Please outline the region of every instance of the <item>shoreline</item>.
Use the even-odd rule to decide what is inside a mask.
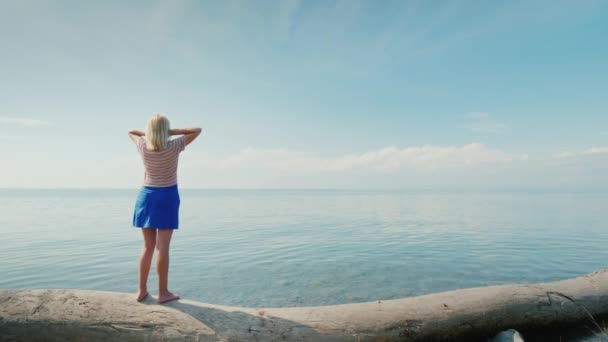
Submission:
[[[125,340],[158,340],[245,341],[253,339],[295,341],[381,341],[406,340],[410,341],[451,340],[465,338],[487,338],[505,329],[530,330],[556,327],[589,320],[589,316],[603,316],[608,314],[608,269],[575,278],[549,283],[503,285],[463,289],[405,298],[370,302],[308,307],[274,308],[249,308],[209,304],[184,299],[160,305],[151,297],[138,304],[132,294],[97,291],[69,290],[0,290],[0,339],[20,337],[33,339],[52,336],[58,339],[79,336],[91,340],[109,338]]]

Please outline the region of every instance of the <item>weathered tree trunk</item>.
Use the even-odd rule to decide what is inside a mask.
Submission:
[[[211,341],[391,341],[447,340],[465,336],[491,335],[507,328],[526,329],[587,320],[591,315],[608,314],[608,269],[573,279],[550,283],[525,285],[507,285],[465,289],[409,298],[329,306],[261,309],[222,306],[184,300],[157,306],[152,298],[137,304],[132,294],[92,291],[66,290],[0,291],[0,340],[58,340],[84,341],[105,340],[138,341],[172,340]]]

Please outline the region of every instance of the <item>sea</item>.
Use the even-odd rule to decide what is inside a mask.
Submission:
[[[181,189],[180,225],[171,242],[169,288],[183,298],[215,304],[254,307],[314,306],[394,299],[456,289],[501,284],[550,282],[579,276],[608,267],[608,193],[588,191],[506,191],[362,190],[257,190]],[[138,277],[138,259],[142,245],[141,230],[132,226],[133,211],[138,189],[1,189],[0,197],[0,289],[85,289],[136,293]],[[153,295],[157,290],[157,279],[153,263],[148,286]]]

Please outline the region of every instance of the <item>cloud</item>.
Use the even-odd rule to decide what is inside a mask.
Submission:
[[[604,148],[597,147],[583,151],[568,153],[577,154],[575,158],[556,159],[548,158],[530,158],[525,154],[491,148],[477,143],[460,146],[433,146],[387,147],[358,153],[331,155],[305,152],[282,148],[264,148],[248,147],[227,155],[217,155],[204,150],[188,152],[180,162],[178,174],[180,185],[185,188],[384,188],[462,189],[501,188],[507,189],[538,188],[573,189],[581,188],[596,189],[608,189],[608,154],[599,154]],[[44,155],[37,159],[9,158],[10,168],[0,168],[0,187],[55,188],[68,187],[135,188],[141,183],[143,167],[136,153],[109,159],[70,159]],[[585,151],[595,153],[585,156]]]
[[[569,158],[577,156],[577,153],[568,151],[562,151],[564,152],[557,153],[552,156],[554,159],[558,159]]]
[[[527,160],[527,154],[510,153],[495,149],[491,149],[479,144],[473,143],[461,147],[449,146],[418,146],[401,148],[389,147],[357,154],[351,154],[333,157],[323,157],[304,152],[281,149],[263,149],[248,147],[233,156],[219,160],[206,162],[207,165],[221,169],[244,168],[287,170],[294,170],[312,172],[335,172],[350,171],[380,173],[391,173],[403,170],[433,170],[449,168],[468,168],[491,164],[496,164]]]
[[[429,187],[455,186],[460,187],[498,184],[505,185],[506,178],[521,178],[517,176],[511,177],[516,170],[524,169],[535,162],[525,154],[486,147],[481,144],[473,143],[459,146],[433,146],[429,145],[402,147],[389,146],[382,148],[346,154],[331,154],[320,152],[309,152],[284,148],[269,148],[247,147],[228,155],[220,156],[202,152],[189,156],[181,165],[183,185],[189,187],[236,188],[368,188]]]
[[[577,152],[565,151],[558,153],[554,154],[553,157],[555,159],[560,159],[577,157],[595,155],[604,154],[608,154],[608,147],[593,147],[588,149],[581,152]]]
[[[472,112],[465,115],[469,119],[469,123],[465,125],[469,130],[478,132],[487,133],[492,133],[494,134],[502,132],[503,130],[507,128],[507,125],[493,120],[490,114],[485,112]]]
[[[14,125],[35,126],[44,125],[48,125],[49,123],[48,122],[36,119],[17,117],[0,117],[0,124]]]
[[[594,147],[584,151],[583,154],[588,155],[601,154],[608,153],[608,147]]]

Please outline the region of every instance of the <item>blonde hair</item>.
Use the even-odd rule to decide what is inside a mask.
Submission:
[[[155,113],[149,120],[146,127],[145,137],[147,150],[157,151],[165,149],[169,140],[170,134],[169,136],[170,123],[168,119],[161,113]]]

